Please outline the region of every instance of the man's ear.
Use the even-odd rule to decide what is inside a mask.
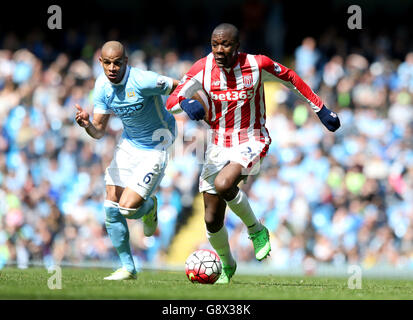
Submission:
[[[238,53],[240,45],[239,41],[236,45],[235,49],[232,54],[233,57],[235,57]]]
[[[103,61],[101,56],[100,55],[98,59],[99,61],[103,68]]]

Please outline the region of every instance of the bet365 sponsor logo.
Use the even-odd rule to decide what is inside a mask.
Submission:
[[[236,101],[241,100],[252,99],[254,95],[254,89],[249,89],[251,90],[233,90],[215,91],[211,91],[210,94],[211,99],[217,101]]]

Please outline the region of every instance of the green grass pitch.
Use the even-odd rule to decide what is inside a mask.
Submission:
[[[36,268],[20,269],[8,267],[0,270],[0,299],[23,299],[28,300],[39,299],[43,300],[56,299],[96,300],[117,299],[127,300],[131,299],[154,300],[206,300],[210,299],[231,300],[297,300],[309,300],[313,299],[322,300],[361,300],[365,299],[398,300],[413,299],[413,280],[362,279],[362,289],[348,289],[347,278],[333,278],[309,276],[295,277],[289,277],[272,275],[264,276],[235,275],[230,285],[204,285],[191,283],[186,277],[184,272],[160,271],[143,271],[138,274],[138,279],[130,281],[104,281],[103,277],[107,276],[113,270],[88,268],[62,268],[62,276],[61,289],[50,290],[48,286],[48,279],[54,275],[43,268]]]

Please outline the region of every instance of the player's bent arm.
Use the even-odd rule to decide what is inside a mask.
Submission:
[[[176,88],[167,100],[166,104],[166,108],[171,114],[179,113],[186,110],[182,107],[181,102],[187,99],[191,99],[197,91],[203,89],[202,87],[203,71],[205,62],[205,58],[204,58],[197,61],[184,76],[178,84]]]
[[[105,133],[106,129],[110,116],[110,114],[108,114],[94,113],[92,122],[89,122],[89,124],[85,129],[88,134],[92,137],[96,139],[99,139],[103,137]]]
[[[173,79],[172,78],[173,82],[171,92],[172,92],[176,89],[179,84],[179,80]]]
[[[202,89],[202,85],[196,80],[192,78],[193,79],[188,79],[181,84],[177,86],[177,87],[167,100],[166,107],[169,112],[173,114],[178,113],[185,111],[192,120],[200,120],[204,118],[205,114],[204,106],[199,102],[200,97],[196,94],[198,90]],[[195,96],[195,99],[192,98]]]
[[[210,107],[208,99],[206,94],[204,90],[199,90],[192,95],[192,99],[197,100],[202,106],[204,110],[204,115],[203,119],[206,123],[210,125],[209,117],[210,117],[209,113]]]

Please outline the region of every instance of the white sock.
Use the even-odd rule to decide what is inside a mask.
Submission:
[[[248,199],[245,193],[240,189],[235,198],[230,201],[227,201],[227,204],[232,211],[240,218],[247,227],[249,234],[255,233],[259,231],[263,228],[262,224],[258,221],[256,217],[249,204]]]
[[[231,253],[231,252],[228,239],[228,233],[225,224],[218,232],[212,233],[207,230],[207,237],[211,245],[219,256],[223,263],[223,264],[228,265],[234,265],[235,261]]]

